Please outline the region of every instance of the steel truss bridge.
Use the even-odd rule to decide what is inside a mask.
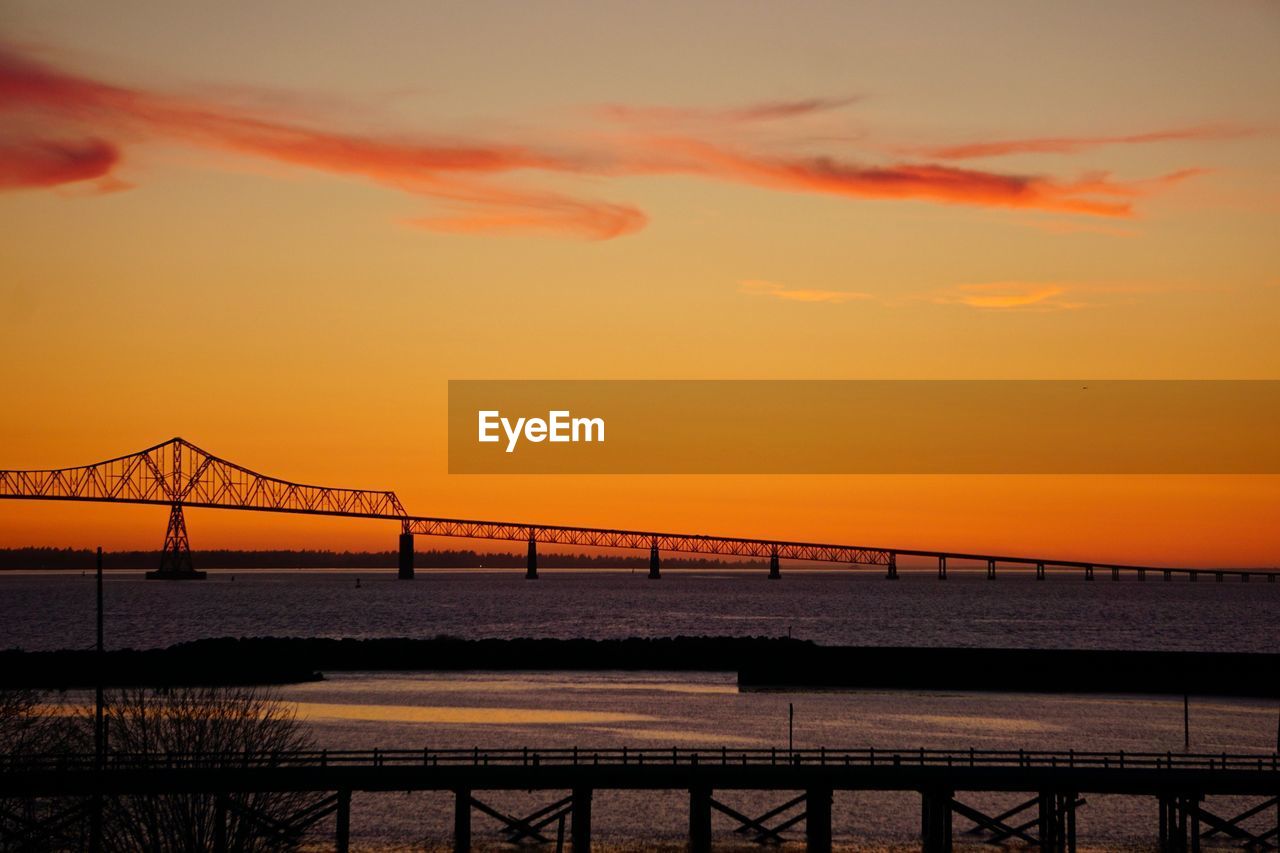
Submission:
[[[159,579],[191,579],[205,576],[193,568],[183,507],[210,508],[378,519],[399,522],[399,578],[413,579],[415,535],[528,542],[526,578],[537,579],[537,544],[649,550],[649,578],[661,578],[660,553],[769,558],[769,578],[780,578],[780,560],[820,562],[883,569],[887,579],[897,579],[899,558],[936,560],[938,579],[947,579],[949,561],[985,564],[987,578],[995,580],[997,565],[1034,567],[1038,581],[1044,579],[1048,569],[1081,571],[1091,581],[1097,571],[1109,572],[1113,581],[1126,574],[1145,580],[1148,572],[1158,573],[1167,581],[1176,573],[1193,581],[1210,574],[1220,582],[1229,573],[1246,582],[1256,575],[1274,583],[1280,572],[1243,569],[1226,570],[1141,566],[1024,556],[952,552],[602,528],[442,518],[409,514],[393,491],[353,489],[301,484],[265,475],[216,456],[183,439],[174,438],[143,450],[86,466],[36,470],[0,470],[0,498],[165,505],[171,509],[159,568],[147,576]]]
[[[113,799],[186,796],[192,813],[211,829],[213,850],[240,849],[256,842],[288,847],[329,829],[337,852],[350,850],[352,792],[440,791],[453,793],[453,851],[467,853],[473,849],[473,817],[478,814],[509,844],[556,842],[557,851],[563,850],[568,823],[570,853],[591,853],[593,795],[611,791],[688,791],[689,853],[710,853],[716,840],[713,813],[732,821],[737,838],[778,846],[802,830],[807,853],[832,853],[832,799],[869,791],[913,792],[920,796],[920,844],[926,853],[950,853],[958,818],[972,825],[962,831],[973,841],[996,845],[1010,840],[1044,852],[1077,850],[1077,812],[1092,794],[1155,798],[1158,805],[1156,825],[1147,830],[1162,851],[1199,851],[1202,841],[1268,851],[1280,843],[1280,765],[1275,754],[1203,754],[894,749],[527,749],[184,753],[158,752],[0,756],[0,846],[21,850],[33,841],[99,850],[102,821]],[[496,791],[522,792],[539,798],[527,814],[506,814],[479,798]],[[262,813],[252,794],[286,792],[302,796],[292,814]],[[740,801],[745,792],[770,792],[786,801],[755,816]],[[986,813],[972,803],[975,791],[1007,798],[999,813]]]

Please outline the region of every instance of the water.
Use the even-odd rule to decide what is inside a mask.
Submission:
[[[878,576],[789,572],[778,582],[757,574],[666,572],[658,583],[634,573],[545,572],[536,584],[509,569],[502,572],[425,572],[412,584],[375,572],[234,572],[214,572],[205,583],[149,583],[135,573],[111,573],[106,580],[106,633],[109,647],[154,647],[208,636],[607,637],[691,635],[791,635],[830,644],[1280,651],[1280,584],[1094,580],[1055,575],[1041,584],[1025,575],[954,574],[945,584],[922,572],[891,583]],[[330,673],[325,681],[284,687],[279,691],[323,748],[519,747],[786,747],[788,702],[796,707],[795,742],[800,747],[946,748],[1162,751],[1182,749],[1182,696],[1071,696],[943,691],[859,691],[824,693],[738,693],[731,673],[601,673]],[[0,574],[0,647],[83,648],[93,643],[94,584],[91,575]],[[356,850],[447,848],[453,806],[450,794],[420,793],[354,794],[351,826]],[[595,837],[606,848],[683,849],[687,830],[687,792],[600,792],[594,805]],[[837,792],[832,814],[836,844],[848,849],[918,849],[918,795]],[[1191,697],[1192,749],[1207,752],[1265,752],[1275,748],[1277,709],[1274,702]],[[1077,819],[1086,848],[1153,848],[1157,805],[1149,799],[1089,796]],[[505,812],[525,814],[560,797],[555,793],[501,792],[480,797]],[[790,795],[722,792],[716,796],[743,812],[761,813]],[[992,814],[1021,801],[1018,796],[961,793],[959,799]],[[476,813],[476,845],[497,848],[497,823]],[[737,839],[725,817],[715,817],[717,847]],[[1208,808],[1233,815],[1248,803],[1211,799]]]
[[[676,635],[793,636],[826,644],[1128,649],[1280,652],[1280,584],[1174,580],[1084,581],[1080,575],[1056,575],[1041,583],[1026,574],[1007,573],[992,583],[980,573],[954,573],[944,584],[928,573],[906,573],[895,583],[874,574],[784,572],[782,581],[769,581],[760,573],[665,572],[661,581],[649,581],[643,572],[543,572],[540,581],[524,581],[521,571],[421,572],[415,582],[399,582],[391,572],[213,571],[205,582],[146,582],[140,573],[108,573],[106,583],[106,643],[111,648],[162,647],[180,641],[219,636],[427,637],[443,634],[469,638],[512,637],[609,638]],[[94,641],[94,577],[62,573],[4,573],[0,575],[0,648],[52,649],[90,647]]]
[[[1181,751],[1183,742],[1182,696],[1064,696],[923,691],[857,691],[830,693],[738,693],[731,673],[555,673],[434,674],[340,673],[323,682],[291,686],[280,691],[323,746],[368,749],[393,743],[406,748],[632,747],[739,748],[787,748],[788,703],[795,704],[795,746],[937,748]],[[446,847],[451,830],[452,800],[448,793],[357,794],[353,800],[353,839],[368,850],[414,844]],[[680,849],[687,833],[687,792],[598,792],[593,806],[595,834],[603,844],[622,846],[639,839]],[[918,846],[919,806],[918,795],[836,792],[832,827],[839,846],[869,849]],[[1274,747],[1277,708],[1273,702],[1192,698],[1190,707],[1193,751],[1263,752]],[[1088,804],[1079,810],[1080,837],[1098,850],[1153,841],[1157,823],[1154,799],[1087,796]],[[526,814],[563,796],[558,792],[478,793],[479,798],[509,814]],[[725,792],[716,797],[742,811],[758,814],[791,798],[789,793]],[[958,798],[991,814],[1022,801],[1026,796],[961,793]],[[498,823],[477,813],[473,819],[477,841],[495,841]],[[1234,814],[1250,803],[1214,797],[1205,806]],[[731,840],[732,821],[716,816],[717,843]],[[957,834],[968,824],[957,818]]]

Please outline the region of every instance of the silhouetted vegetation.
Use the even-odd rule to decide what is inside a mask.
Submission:
[[[267,550],[193,550],[193,563],[202,569],[388,568],[398,566],[398,553],[390,551]],[[0,549],[0,570],[92,570],[95,566],[95,551],[87,549],[40,547]],[[429,550],[416,552],[416,564],[423,568],[524,568],[527,553],[484,553],[471,550]],[[552,568],[648,568],[649,555],[611,554],[559,554],[548,551],[539,554],[542,566]],[[160,551],[110,551],[103,554],[104,569],[154,569],[160,562]],[[764,567],[764,562],[664,556],[663,568],[713,569]]]
[[[279,763],[278,754],[316,747],[288,707],[271,694],[248,688],[187,688],[153,690],[131,689],[108,694],[105,705],[107,763],[118,753],[137,758],[199,754],[200,767],[239,766],[240,756],[253,753],[262,767]],[[101,801],[103,851],[206,851],[215,849],[215,825],[223,818],[225,850],[242,851],[290,850],[298,845],[301,830],[291,831],[287,819],[315,799],[314,795],[278,792],[224,793],[221,808],[215,795],[202,793],[130,794],[107,790]],[[81,699],[73,704],[29,690],[0,690],[0,757],[20,767],[26,755],[93,752],[94,710]],[[87,849],[93,801],[63,812],[67,805],[54,800],[30,798],[0,813],[0,839],[13,840],[23,850]]]

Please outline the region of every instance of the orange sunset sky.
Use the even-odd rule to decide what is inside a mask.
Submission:
[[[1280,370],[1280,6],[1273,2],[989,3],[327,3],[3,2],[0,20],[0,468],[60,468],[130,452],[177,435],[252,469],[304,482],[395,490],[412,513],[1170,564],[1280,565],[1280,477],[555,477],[448,476],[445,439],[447,379],[496,378],[1278,378]],[[166,509],[8,501],[0,503],[0,545],[160,547]],[[393,548],[392,523],[191,510],[192,547]],[[467,545],[419,539],[419,549]]]

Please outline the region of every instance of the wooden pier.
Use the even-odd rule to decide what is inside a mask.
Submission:
[[[704,853],[713,847],[712,812],[734,819],[738,836],[766,843],[782,841],[784,832],[802,829],[809,853],[828,853],[832,846],[831,803],[836,791],[899,791],[919,794],[922,850],[949,851],[957,818],[972,825],[966,831],[989,842],[1015,841],[1048,851],[1076,849],[1076,811],[1091,793],[1151,797],[1159,802],[1159,821],[1149,829],[1163,851],[1197,851],[1203,838],[1221,836],[1252,849],[1274,849],[1280,824],[1280,758],[1275,754],[1086,753],[1045,751],[640,749],[419,750],[325,751],[266,754],[224,753],[112,753],[100,760],[89,754],[0,757],[0,841],[6,847],[22,847],[24,837],[74,826],[77,813],[92,827],[91,812],[98,796],[197,794],[216,802],[216,820],[224,827],[229,812],[248,819],[245,794],[271,792],[310,793],[316,798],[287,820],[261,818],[262,833],[282,841],[294,839],[332,814],[335,850],[349,849],[352,791],[446,791],[454,794],[454,845],[459,853],[471,849],[476,812],[499,823],[501,837],[513,842],[553,843],[579,853],[592,848],[592,794],[607,790],[677,790],[689,792],[689,850]],[[550,792],[555,799],[525,815],[508,815],[484,802],[483,794],[494,791]],[[716,798],[723,791],[778,791],[779,805],[758,816],[744,814]],[[988,815],[964,801],[974,791],[1021,795],[1005,812]],[[1237,796],[1257,800],[1237,815],[1216,815],[1204,805],[1205,796]],[[41,824],[22,819],[17,803],[48,799],[64,806]]]

